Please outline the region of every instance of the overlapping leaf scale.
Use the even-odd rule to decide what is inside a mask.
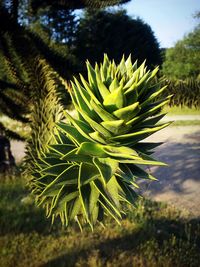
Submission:
[[[154,150],[161,143],[151,143],[143,141],[148,136],[166,127],[168,123],[158,123],[165,114],[158,114],[165,104],[169,102],[169,97],[161,98],[165,89],[156,79],[158,68],[148,72],[144,62],[138,67],[136,61],[133,65],[130,55],[126,61],[124,56],[118,66],[114,61],[111,62],[105,54],[103,63],[93,68],[89,62],[86,63],[88,74],[87,81],[81,74],[79,81],[76,77],[71,83],[70,94],[75,108],[78,114],[78,119],[65,113],[67,122],[61,122],[56,125],[55,144],[50,146],[47,154],[39,159],[34,174],[35,191],[38,196],[38,204],[46,206],[47,216],[54,217],[59,216],[63,224],[67,225],[70,221],[75,220],[81,228],[84,223],[88,223],[92,229],[97,221],[102,221],[105,215],[110,215],[119,223],[122,216],[121,202],[125,202],[132,205],[136,205],[138,196],[137,178],[156,180],[150,173],[139,165],[166,165],[150,157]]]
[[[81,144],[83,146],[77,146],[77,142],[73,142],[74,137],[71,137],[71,129],[62,123],[62,127],[58,124],[58,129],[64,131],[58,133],[62,135],[62,139],[58,137],[59,143],[49,146],[49,152],[45,158],[42,158],[40,163],[43,168],[38,171],[36,175],[37,179],[37,186],[40,186],[40,191],[38,193],[37,203],[46,207],[48,217],[52,215],[54,217],[59,216],[64,224],[67,224],[74,219],[79,222],[80,226],[84,222],[88,222],[92,228],[98,219],[99,209],[104,210],[107,214],[114,213],[112,216],[119,220],[120,214],[120,210],[116,203],[117,197],[113,198],[109,190],[106,192],[107,182],[109,187],[110,183],[109,182],[118,168],[118,163],[116,160],[108,159],[106,154],[107,160],[97,157],[99,152],[95,152],[94,146],[90,149],[86,146],[95,145],[95,143],[86,142]],[[71,139],[70,144],[63,144],[63,134],[69,133],[69,135],[65,137]],[[90,153],[86,154],[86,149],[89,149]],[[77,157],[82,156],[81,160],[77,159]],[[90,204],[90,200],[95,203]],[[87,160],[83,160],[85,156]],[[99,156],[105,156],[105,152],[104,155]]]

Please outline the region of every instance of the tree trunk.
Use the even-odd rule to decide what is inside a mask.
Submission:
[[[0,136],[0,173],[10,172],[9,171],[15,166],[15,160],[11,152],[10,147],[10,141],[4,136]]]
[[[18,14],[19,0],[12,0],[12,16],[15,22],[18,23]]]

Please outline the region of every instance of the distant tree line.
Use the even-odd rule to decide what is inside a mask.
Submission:
[[[174,47],[163,50],[164,60],[162,67],[162,73],[167,79],[168,89],[168,93],[173,95],[170,102],[170,105],[183,106],[199,108],[200,106],[200,49],[200,23],[198,23],[196,27],[181,40],[176,43]],[[200,12],[197,12],[195,18],[200,20]]]
[[[194,29],[194,30],[187,34],[183,39],[178,41],[175,45],[174,47],[166,49],[165,59],[163,65],[163,74],[172,79],[188,79],[186,78],[200,79],[200,23],[198,23],[198,24]],[[197,13],[196,18],[200,20],[200,13]]]

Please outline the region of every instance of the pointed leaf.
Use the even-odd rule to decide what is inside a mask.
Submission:
[[[109,87],[110,92],[112,92],[117,88],[119,87],[119,83],[117,79],[118,78],[114,78],[112,82]]]
[[[119,187],[118,183],[115,177],[116,176],[112,176],[110,180],[108,182],[106,186],[106,190],[108,191],[109,195],[112,199],[114,203],[115,203],[118,208],[120,208],[119,197],[118,191]]]
[[[70,206],[71,206],[69,210],[69,216],[70,220],[75,219],[75,218],[79,213],[81,209],[81,203],[82,205],[80,198],[81,197],[77,197],[76,199],[71,201]]]
[[[70,167],[71,167],[71,164],[70,164],[66,162],[65,163],[61,163],[53,165],[42,170],[42,172],[48,174],[57,176],[58,175]]]
[[[111,137],[111,133],[102,126],[97,122],[91,119],[88,115],[83,112],[82,113],[79,109],[79,111],[87,122],[88,122],[93,129],[99,132],[106,137]],[[82,142],[84,142],[83,140]]]
[[[81,144],[83,142],[91,141],[87,138],[79,133],[77,129],[73,126],[63,123],[58,123],[57,126],[58,127],[66,133],[69,137],[71,139],[77,144]]]
[[[104,206],[107,206],[108,204],[109,208],[113,211],[112,212],[116,213],[119,218],[121,218],[121,214],[117,206],[116,205],[106,192],[102,185],[100,181],[96,180],[93,183],[97,189],[100,193],[102,197],[105,201],[107,205]]]
[[[83,85],[87,91],[91,98],[90,100],[92,100],[98,104],[100,104],[100,103],[97,97],[95,96],[94,91],[91,86],[84,78],[80,73],[80,77]]]
[[[100,133],[96,131],[94,132],[89,134],[91,138],[99,143],[103,144],[107,144],[105,137],[100,134]]]
[[[134,175],[135,176],[139,178],[146,179],[157,180],[156,178],[144,170],[137,166],[133,164],[129,165],[131,164],[126,165],[129,167],[131,171]]]
[[[96,77],[98,89],[103,99],[108,95],[110,94],[109,90],[108,89],[105,85],[101,79],[100,75],[97,71],[95,67],[96,75]]]
[[[124,95],[123,93],[122,86],[119,87],[114,90],[108,95],[104,98],[104,100],[103,104],[109,112],[112,112],[123,107],[125,103]]]
[[[90,138],[88,135],[91,131],[92,133],[92,128],[88,125],[90,124],[87,124],[83,121],[75,119],[69,115],[70,114],[65,113],[66,116],[80,134],[87,139],[91,139]]]
[[[116,120],[112,121],[104,121],[100,124],[110,132],[116,135],[120,133],[126,129],[126,125],[124,124],[124,120]],[[127,128],[128,130],[128,127]]]
[[[119,159],[117,158],[134,159],[138,159],[138,153],[134,150],[131,148],[123,146],[118,147],[116,146],[103,146],[103,149],[107,155],[113,158]]]
[[[99,192],[93,183],[91,183],[90,186],[91,186],[91,190],[89,202],[89,210],[91,219],[94,224],[97,221],[99,209],[98,201],[100,193]]]
[[[77,152],[78,155],[88,155],[96,157],[105,157],[108,155],[104,152],[103,147],[104,146],[99,144],[88,142],[83,142],[80,146],[80,147]]]
[[[98,169],[93,165],[86,163],[82,163],[80,164],[79,175],[79,186],[81,186],[85,185],[89,183],[93,180],[95,179],[100,175]]]
[[[122,119],[126,121],[129,121],[130,120],[140,111],[139,102],[137,102],[133,104],[123,108],[117,110],[112,113],[117,117],[117,118]]]
[[[105,110],[101,105],[97,104],[93,101],[91,101],[91,106],[92,106],[94,110],[102,120],[107,121],[111,121],[115,120],[115,116],[114,116]]]
[[[123,191],[123,196],[126,201],[134,206],[136,206],[136,203],[138,199],[138,194],[130,187],[124,183],[120,181],[119,182],[119,183]]]
[[[67,144],[55,144],[57,145],[53,145],[49,146],[50,150],[52,150],[61,155],[62,157],[65,153],[66,154],[76,148],[75,145]]]
[[[118,163],[117,161],[110,158],[94,158],[93,161],[95,165],[99,171],[100,174],[103,182],[105,184],[107,184],[110,179],[115,173],[118,167]]]
[[[165,123],[159,126],[155,127],[149,129],[149,128],[136,132],[135,132],[128,134],[121,135],[114,137],[111,138],[111,140],[116,140],[118,141],[120,140],[131,139],[129,138],[134,139],[135,136],[136,138],[140,136],[140,138],[141,140],[154,133],[168,126],[171,123]]]

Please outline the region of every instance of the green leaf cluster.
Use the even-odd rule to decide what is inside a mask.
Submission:
[[[59,75],[63,76],[58,69],[67,69],[74,73],[73,70],[73,64],[71,60],[55,49],[47,44],[39,34],[37,34],[29,28],[22,26],[15,21],[13,17],[6,8],[0,4],[0,115],[3,114],[15,120],[25,123],[29,122],[29,118],[31,107],[34,102],[33,98],[37,90],[41,89],[41,87],[37,88],[37,79],[42,79],[36,75],[37,70],[38,60],[46,59],[46,64],[51,66]],[[23,139],[13,131],[8,130],[4,123],[0,123],[0,132],[11,138]],[[65,71],[65,78],[71,75]],[[66,94],[65,101],[69,99],[69,95]],[[59,90],[62,91],[61,81]],[[58,78],[56,82],[58,83]]]
[[[59,217],[64,225],[68,225],[71,220],[76,220],[81,228],[84,223],[89,223],[92,229],[97,221],[103,221],[105,215],[112,216],[119,224],[123,214],[122,206],[124,202],[135,206],[138,198],[138,189],[137,178],[155,180],[155,178],[140,166],[147,165],[166,165],[151,158],[152,150],[161,143],[141,142],[148,136],[166,127],[170,123],[159,124],[158,122],[164,115],[159,115],[160,108],[169,102],[169,97],[162,98],[161,96],[166,87],[162,87],[161,83],[157,82],[155,78],[158,68],[149,72],[145,66],[145,62],[138,67],[136,61],[133,65],[130,55],[126,61],[124,56],[118,66],[105,55],[103,63],[94,67],[87,61],[88,76],[86,80],[81,74],[80,79],[76,78],[68,85],[74,106],[78,114],[78,118],[74,118],[68,113],[64,112],[67,122],[63,120],[56,124],[54,131],[54,144],[47,145],[46,152],[41,154],[34,163],[33,178],[30,183],[33,192],[37,197],[37,204],[46,207],[47,216]]]
[[[200,24],[199,24],[195,27],[193,31],[186,35],[183,39],[178,41],[175,45],[175,46],[166,50],[165,61],[164,59],[163,68],[163,74],[167,76],[168,78],[173,79],[184,79],[193,78],[195,79],[200,77],[200,67],[199,63],[200,59]]]

